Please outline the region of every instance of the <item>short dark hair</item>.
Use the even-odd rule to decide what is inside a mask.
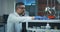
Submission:
[[[22,2],[18,2],[17,4],[16,2],[15,8],[15,10],[18,6],[23,5],[25,4]]]

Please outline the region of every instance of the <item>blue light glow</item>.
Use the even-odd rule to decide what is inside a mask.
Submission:
[[[31,5],[31,3],[35,3],[35,0],[17,0],[17,2],[24,2],[26,6],[27,5]]]

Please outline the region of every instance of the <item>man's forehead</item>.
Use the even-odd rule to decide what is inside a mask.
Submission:
[[[25,5],[21,5],[18,7],[25,7]]]

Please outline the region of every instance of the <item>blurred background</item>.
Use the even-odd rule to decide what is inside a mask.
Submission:
[[[29,16],[46,16],[50,18],[49,16],[52,15],[53,18],[57,20],[60,20],[60,0],[0,0],[0,26],[1,28],[0,28],[0,31],[5,32],[6,30],[5,28],[6,28],[5,26],[7,25],[5,25],[7,21],[8,16],[11,13],[15,12],[15,5],[17,2],[24,2],[26,7],[26,11],[27,11],[26,13],[29,14]],[[2,26],[4,26],[2,27]],[[2,29],[2,28],[4,28]],[[51,12],[51,13],[50,12]],[[3,30],[3,31],[2,30]]]
[[[41,16],[42,15],[48,16],[49,14],[48,11],[51,11],[51,14],[53,14],[56,17],[56,20],[57,18],[60,18],[60,0],[0,0],[0,16],[7,15],[15,11],[15,5],[17,2],[24,2],[26,7],[26,10],[28,13],[27,14],[29,14],[30,16]],[[49,7],[49,8],[48,7]],[[47,9],[48,8],[48,9]]]

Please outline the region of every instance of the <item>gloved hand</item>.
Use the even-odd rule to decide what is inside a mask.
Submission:
[[[49,19],[45,16],[35,16],[35,20],[47,20]]]

